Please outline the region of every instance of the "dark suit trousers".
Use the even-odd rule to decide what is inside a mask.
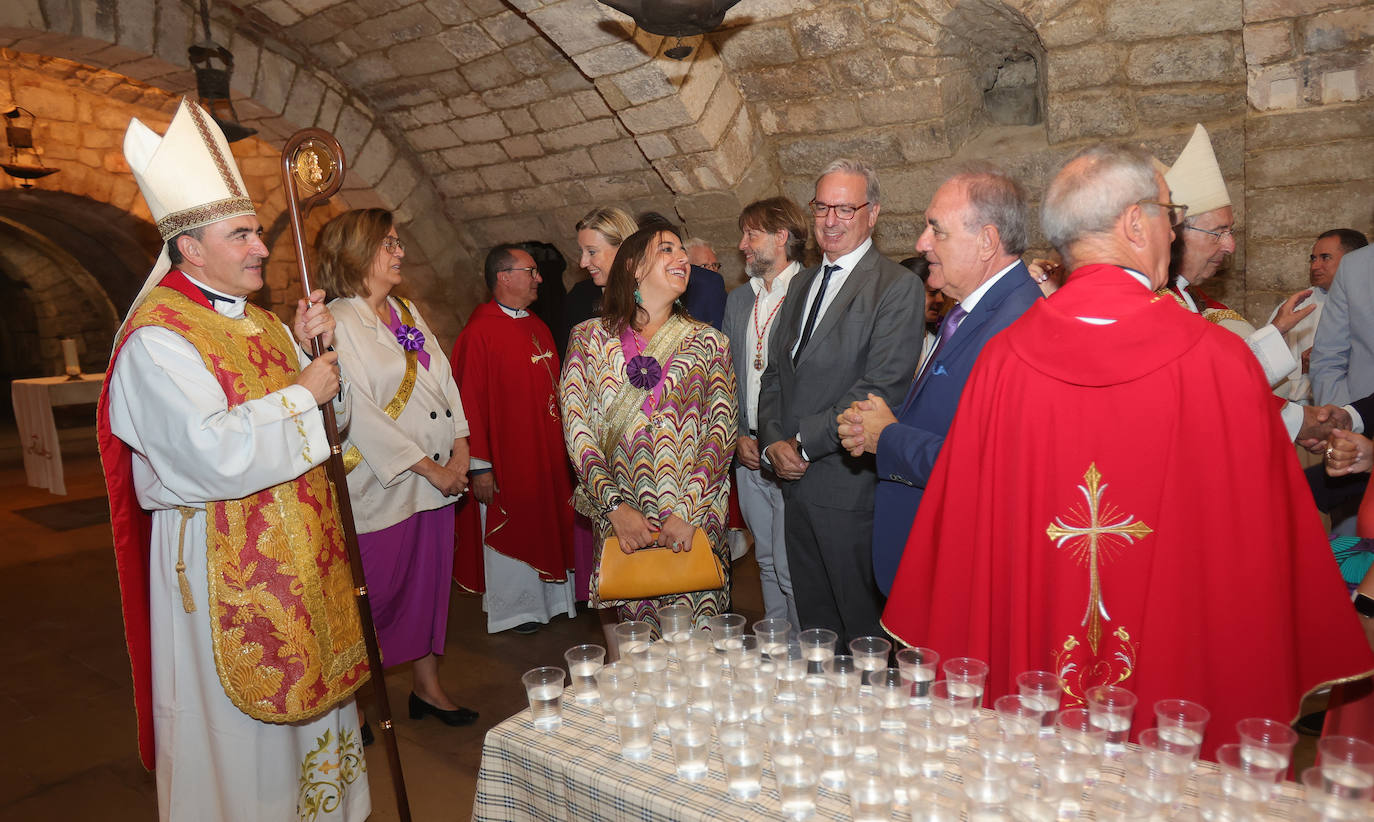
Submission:
[[[885,636],[880,620],[884,600],[874,581],[871,548],[873,510],[856,511],[805,504],[794,497],[785,500],[785,540],[796,605],[803,628],[828,628],[839,633],[840,653],[844,653],[849,640],[862,636]]]

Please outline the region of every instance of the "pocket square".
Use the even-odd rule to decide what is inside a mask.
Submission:
[[[937,363],[932,370],[932,376],[944,376],[948,375],[948,372],[942,363]]]

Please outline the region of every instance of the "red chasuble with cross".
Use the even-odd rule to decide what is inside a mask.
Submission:
[[[1234,723],[1249,716],[1293,720],[1303,694],[1325,683],[1372,673],[1374,661],[1333,562],[1316,510],[1255,359],[1237,336],[1181,309],[1171,297],[1160,298],[1115,266],[1093,265],[1077,269],[1063,288],[987,344],[971,376],[912,529],[883,619],[886,629],[908,644],[930,647],[946,658],[971,655],[991,664],[985,702],[1016,690],[1015,676],[1032,668],[1059,672],[1071,707],[1094,684],[1118,684],[1139,696],[1132,733],[1154,726],[1152,706],[1159,698],[1182,697],[1200,702],[1213,712],[1203,754],[1234,738]],[[1108,325],[1083,322],[1079,317],[1116,320]]]
[[[573,565],[571,469],[567,459],[557,398],[560,363],[548,327],[532,313],[518,319],[507,315],[493,300],[476,308],[457,340],[450,359],[470,429],[469,442],[472,457],[492,463],[497,488],[482,531],[478,506],[469,494],[458,504],[454,580],[468,591],[486,591],[482,545],[534,567],[542,581],[564,581]]]

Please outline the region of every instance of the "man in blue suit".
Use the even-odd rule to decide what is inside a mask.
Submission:
[[[963,387],[984,344],[1027,310],[1042,295],[1019,258],[1027,244],[1027,204],[1024,190],[1014,179],[991,167],[952,176],[936,192],[925,214],[927,224],[916,245],[930,264],[928,283],[957,302],[943,320],[936,345],[919,367],[914,381],[896,415],[879,395],[854,403],[836,418],[841,444],[853,454],[875,453],[879,483],[876,490],[872,547],[874,576],[884,595],[889,592],[930,473],[956,410]]]

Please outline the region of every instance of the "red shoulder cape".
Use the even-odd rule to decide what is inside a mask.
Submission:
[[[110,503],[111,523],[128,652],[131,662],[140,758],[145,768],[152,770],[155,764],[152,701],[151,639],[149,589],[149,563],[151,515],[139,505],[132,475],[132,450],[111,432],[108,393],[115,364],[128,335],[118,341],[110,359],[97,408],[98,445]],[[172,270],[162,280],[159,285],[174,289],[208,310],[213,310],[208,300],[179,270]]]
[[[483,544],[533,567],[543,581],[564,581],[573,565],[571,468],[566,456],[557,398],[560,364],[549,328],[537,317],[511,318],[493,301],[477,307],[456,341],[450,361],[468,421],[471,456],[494,464],[498,489],[488,510],[485,533],[481,529],[478,504],[468,496],[459,502],[457,514],[454,578],[466,591],[485,592]]]
[[[990,662],[987,700],[1016,691],[1016,674],[1031,669],[1056,670],[1076,697],[1093,684],[1118,683],[1138,694],[1134,729],[1150,728],[1153,702],[1173,696],[1197,700],[1213,711],[1205,752],[1228,740],[1235,721],[1252,716],[1293,719],[1302,695],[1319,685],[1372,673],[1374,660],[1338,576],[1320,521],[1255,359],[1238,337],[1156,296],[1116,267],[1097,265],[1076,270],[1065,286],[987,344],[971,376],[909,537],[884,616],[885,628],[906,643],[930,647],[947,657],[968,655]],[[1116,319],[1106,326],[1083,323],[1081,316]]]

